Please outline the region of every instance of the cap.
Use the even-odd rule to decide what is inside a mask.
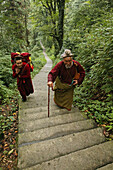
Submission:
[[[61,58],[72,57],[73,57],[73,53],[72,55],[71,50],[67,49],[66,48],[64,52],[61,56]]]

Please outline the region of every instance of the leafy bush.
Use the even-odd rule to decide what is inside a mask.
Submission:
[[[0,101],[1,103],[8,102],[9,98],[10,98],[15,94],[15,90],[14,90],[16,86],[16,83],[12,76],[12,67],[10,55],[5,55],[1,54],[0,57],[1,62],[0,73],[0,95],[1,93],[0,97]]]
[[[42,50],[35,51],[37,50],[33,49],[31,52],[31,59],[33,63],[34,69],[32,73],[31,72],[32,78],[40,71],[40,69],[46,64],[46,60],[43,53],[42,54]]]
[[[7,131],[11,126],[13,124],[14,118],[13,116],[4,117],[3,115],[0,115],[0,132]]]
[[[91,118],[93,119],[99,124],[102,126],[103,124],[106,128],[108,132],[109,131],[111,134],[113,131],[113,102],[111,101],[107,102],[105,101],[93,100],[89,99],[88,92],[86,92],[85,87],[83,82],[83,86],[82,84],[81,89],[80,87],[76,87],[74,95],[74,105],[78,106],[81,110],[85,112],[85,114],[89,117],[87,118]]]
[[[111,14],[106,17],[107,18],[104,17],[103,21],[103,25],[96,27],[98,26],[94,25],[93,26],[90,31],[90,33],[86,33],[84,37],[86,42],[84,43],[83,41],[78,47],[78,58],[84,66],[86,71],[86,75],[88,79],[89,77],[91,89],[90,94],[95,93],[96,92],[101,95],[107,99],[107,94],[109,99],[109,101],[113,99],[113,80],[112,82],[113,76],[112,78],[113,72],[113,65],[112,67],[113,59],[113,53],[112,55],[113,48],[113,44],[111,35],[113,35],[113,31],[111,25],[113,25],[112,19],[111,18]]]

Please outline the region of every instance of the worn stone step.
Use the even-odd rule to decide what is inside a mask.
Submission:
[[[40,107],[44,107],[48,105],[48,95],[46,90],[44,95],[37,92],[38,93],[34,93],[27,97],[27,101],[26,102],[22,102],[20,99],[20,106],[22,109],[35,108]],[[50,104],[53,105],[54,105],[53,97],[51,97],[51,99]],[[39,91],[41,90],[39,89],[38,89]]]
[[[36,120],[37,119],[47,118],[48,116],[48,110],[47,110],[40,112],[38,108],[36,113],[36,110],[34,109],[29,109],[31,110],[27,109],[29,110],[24,110],[22,111],[21,109],[19,116],[19,122],[22,123],[24,121]],[[53,110],[53,108],[50,112],[50,116],[49,117],[54,117],[60,115],[66,114],[75,113],[75,115],[79,115],[83,113],[81,112],[76,108],[76,109],[71,110],[73,111],[68,111],[65,109],[59,109]],[[84,116],[85,118],[85,115]]]
[[[46,128],[38,130],[31,132],[18,134],[18,143],[19,145],[28,144],[32,142],[34,143],[39,142],[45,140],[51,139],[59,137],[70,134],[83,131],[90,129],[97,127],[96,126],[95,122],[91,120],[83,120],[85,121],[80,121],[72,123],[61,125],[56,126],[48,128]]]
[[[94,170],[101,166],[103,166],[113,161],[113,141],[108,141],[110,142],[107,142],[97,145],[72,153],[68,154],[69,155],[62,156],[46,162],[41,162],[43,163],[30,167],[32,168],[25,168],[25,170]]]
[[[107,165],[100,168],[97,168],[97,170],[113,170],[113,161],[112,159],[112,163]]]
[[[32,131],[39,129],[45,128],[58,125],[70,123],[77,121],[80,121],[85,119],[82,114],[75,115],[77,114],[75,113],[67,113],[69,114],[60,115],[53,117],[46,118],[34,120],[35,121],[30,121],[19,123],[19,133],[27,132]]]
[[[34,99],[30,102],[27,98],[27,100],[28,101],[24,102],[21,104],[22,108],[26,108],[24,109],[29,108],[34,108],[43,106],[47,106],[47,96],[41,96],[39,99],[38,94],[37,96],[33,96]],[[31,97],[30,95],[29,97]]]
[[[61,159],[60,157],[85,148],[90,147],[97,144],[101,143],[105,141],[105,138],[103,134],[102,133],[102,129],[100,128],[95,128],[95,129],[84,131],[85,132],[76,133],[62,137],[57,138],[46,141],[25,146],[19,148],[19,155],[18,153],[19,159],[18,166],[21,168],[29,167],[47,161],[51,160],[56,158]],[[69,168],[68,170],[72,168],[67,167]],[[86,155],[85,155],[86,157],[88,156]],[[63,164],[65,164],[64,161]],[[68,165],[71,166],[71,165],[72,164]],[[53,170],[55,168],[51,169]],[[75,160],[76,162],[76,159]],[[67,161],[68,163],[68,160]],[[65,165],[64,166],[65,168]],[[62,168],[63,170],[63,167]]]
[[[48,110],[48,106],[41,106],[33,108],[24,108],[24,104],[21,106],[20,104],[20,108],[19,112],[26,112],[27,114],[32,112],[36,113],[34,112],[43,112]],[[60,108],[55,105],[54,106],[50,106],[50,110],[59,110],[57,109],[62,110]]]

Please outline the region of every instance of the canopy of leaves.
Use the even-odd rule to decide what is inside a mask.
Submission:
[[[63,42],[63,34],[64,28],[63,30],[64,22],[64,14],[65,4],[65,0],[37,0],[32,4],[33,6],[33,11],[32,18],[32,22],[35,23],[35,29],[33,29],[37,32],[38,31],[41,36],[41,39],[43,35],[44,43],[50,47],[53,43],[55,50],[55,52],[58,53],[62,46]]]
[[[14,1],[7,0],[7,1],[2,0],[0,8],[0,40],[0,45],[1,43],[0,49],[7,51],[11,51],[12,49],[19,48],[19,47],[24,39],[24,17],[23,2],[21,1],[19,2],[18,0]]]

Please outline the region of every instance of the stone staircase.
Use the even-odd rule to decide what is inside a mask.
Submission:
[[[47,76],[49,71],[51,70],[52,64],[51,60],[44,54],[47,60],[47,64],[43,67],[39,74],[37,74],[33,80],[34,87],[35,89],[35,93],[29,96],[27,102],[20,102],[19,120],[18,148],[18,169],[23,170],[21,169],[32,170],[92,170],[96,169],[101,170],[113,170],[113,141],[106,141],[103,132],[102,128],[98,128],[93,120],[87,119],[78,109],[73,107],[71,111],[68,111],[64,109],[61,109],[54,104],[53,99],[53,92],[51,91],[50,113],[50,117],[48,119],[47,106]]]

